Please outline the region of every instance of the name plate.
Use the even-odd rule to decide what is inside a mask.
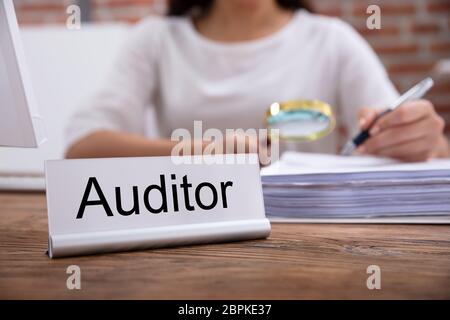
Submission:
[[[115,158],[105,159],[56,160],[46,162],[47,201],[49,230],[49,254],[50,258],[108,252],[134,250],[159,247],[265,238],[270,234],[270,223],[265,216],[258,160],[256,155],[246,155],[246,163],[239,163],[238,158],[244,155],[216,155],[226,159],[209,164],[203,163],[201,156],[188,157],[192,161],[185,161],[187,157]]]

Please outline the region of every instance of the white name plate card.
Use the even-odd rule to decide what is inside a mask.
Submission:
[[[159,247],[265,238],[270,234],[270,224],[265,215],[257,155],[247,155],[245,163],[239,163],[237,159],[240,155],[219,155],[215,157],[225,157],[224,161],[213,164],[201,163],[202,158],[188,157],[194,160],[192,164],[179,164],[185,157],[119,158],[46,161],[47,198],[49,231],[49,254],[50,258],[108,252],[133,250]]]

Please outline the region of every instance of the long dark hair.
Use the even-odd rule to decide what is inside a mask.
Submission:
[[[200,10],[202,13],[208,10],[211,6],[214,0],[169,0],[169,7],[168,16],[182,16],[190,14],[194,9]],[[305,9],[312,12],[310,5],[307,0],[276,0],[277,4],[282,8],[290,10]]]

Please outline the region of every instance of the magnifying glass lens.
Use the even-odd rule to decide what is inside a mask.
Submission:
[[[299,140],[312,141],[323,137],[330,133],[334,128],[335,124],[335,120],[332,112],[332,108],[327,104],[319,101],[313,101],[304,100],[300,101],[294,101],[282,103],[276,103],[272,104],[266,114],[266,125],[270,132],[271,136],[285,140]]]

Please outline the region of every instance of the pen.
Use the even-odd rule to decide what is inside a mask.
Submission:
[[[348,141],[344,146],[341,151],[341,155],[351,155],[355,149],[370,137],[370,130],[374,123],[380,118],[394,110],[398,107],[404,103],[408,101],[419,99],[425,95],[428,90],[432,87],[434,83],[432,79],[428,77],[410,89],[401,96],[393,103],[391,107],[387,109],[378,115],[372,123],[366,130],[362,131],[353,139]]]

